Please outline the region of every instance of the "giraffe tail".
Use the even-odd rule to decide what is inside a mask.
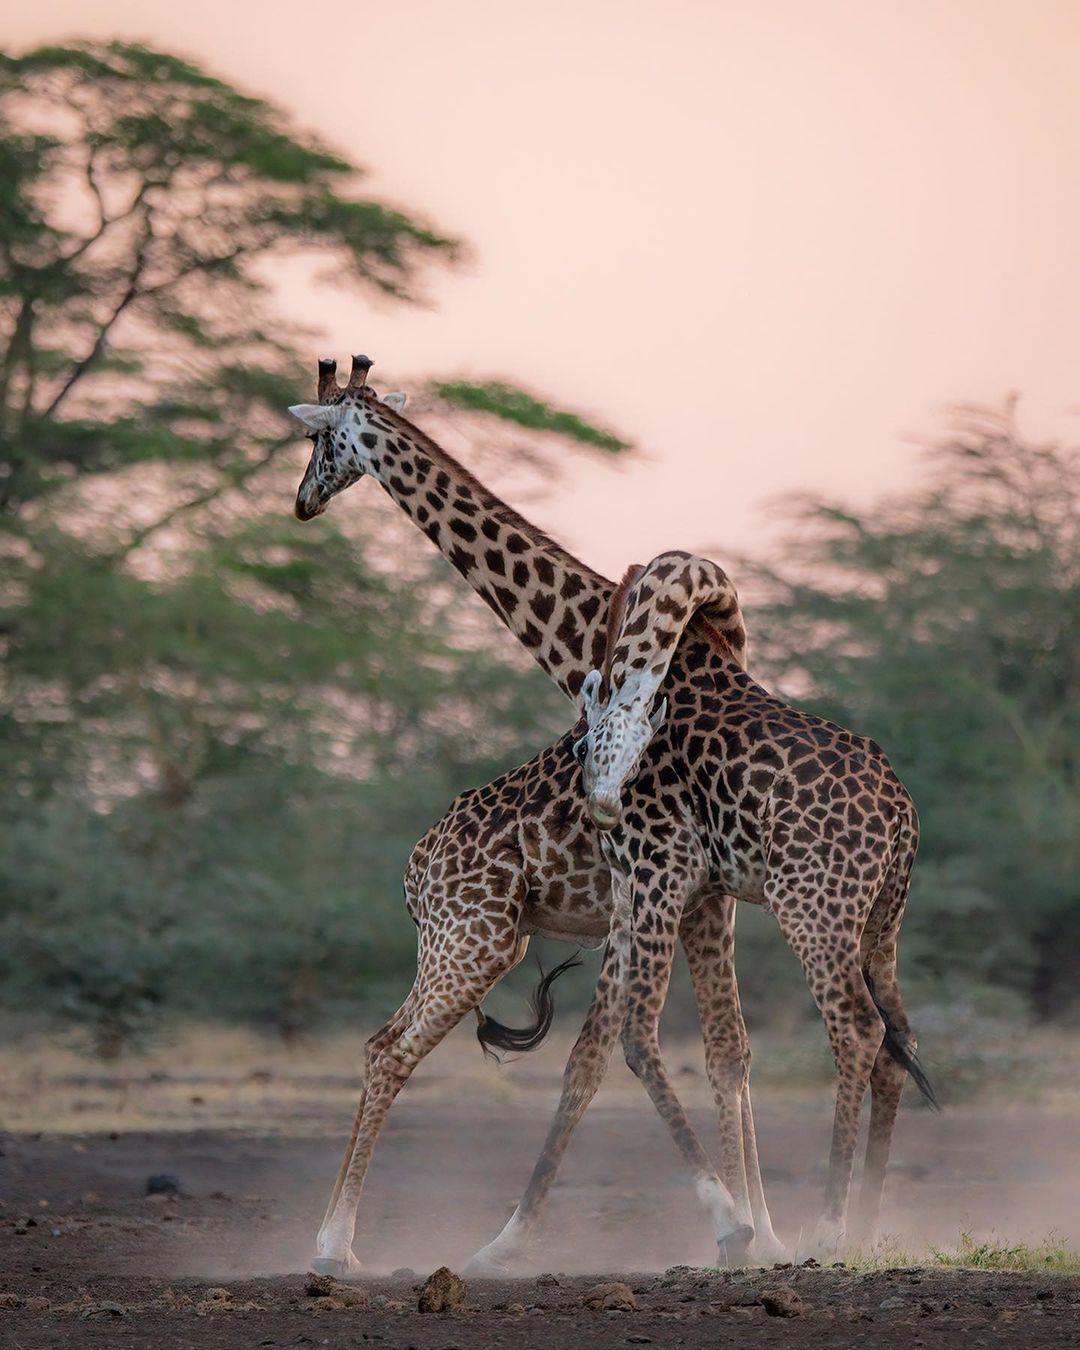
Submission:
[[[886,1006],[878,997],[872,975],[868,967],[862,972],[869,993],[885,1026],[884,1045],[891,1057],[905,1069],[934,1111],[941,1111],[941,1106],[930,1080],[917,1056],[906,1044]]]
[[[541,966],[541,978],[532,996],[531,1005],[534,1015],[534,1022],[522,1028],[508,1027],[483,1013],[481,1009],[477,1009],[477,1038],[486,1055],[498,1060],[497,1050],[527,1052],[539,1047],[551,1028],[554,1014],[554,1000],[550,989],[555,980],[567,970],[582,965],[578,957],[570,957],[545,974]]]

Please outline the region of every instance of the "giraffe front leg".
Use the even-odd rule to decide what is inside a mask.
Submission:
[[[751,1048],[741,1010],[734,961],[736,902],[732,896],[709,895],[703,904],[681,920],[680,933],[689,968],[705,1045],[706,1067],[717,1111],[720,1140],[720,1173],[733,1198],[740,1218],[752,1231],[752,1239],[728,1239],[719,1255],[726,1265],[768,1264],[786,1259],[785,1250],[773,1230],[761,1180],[749,1087]]]
[[[668,987],[685,892],[679,889],[677,878],[662,875],[650,888],[640,878],[634,883],[633,918],[628,964],[627,1008],[622,1035],[626,1063],[642,1083],[670,1132],[694,1179],[696,1193],[710,1218],[715,1239],[722,1252],[729,1243],[734,1249],[750,1242],[754,1234],[747,1203],[740,1205],[723,1181],[701,1145],[676,1094],[660,1053],[658,1039],[659,1022]]]
[[[493,1241],[475,1253],[465,1268],[466,1276],[505,1276],[520,1264],[541,1221],[552,1184],[572,1134],[594,1096],[607,1070],[622,1021],[623,979],[619,968],[622,954],[615,945],[608,944],[593,998],[584,1024],[572,1050],[564,1072],[560,1101],[523,1197],[503,1229]]]

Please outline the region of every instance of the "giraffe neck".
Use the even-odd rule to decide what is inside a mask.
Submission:
[[[611,700],[619,704],[636,703],[650,705],[659,687],[664,683],[680,638],[691,623],[741,669],[746,665],[746,627],[736,591],[726,573],[713,562],[684,552],[672,551],[660,555],[645,567],[631,569],[611,600],[603,677]]]
[[[586,674],[603,658],[608,605],[615,586],[579,561],[485,487],[457,461],[406,419],[380,411],[369,423],[378,430],[366,468],[405,513],[439,549],[540,666],[570,698],[576,698]]]

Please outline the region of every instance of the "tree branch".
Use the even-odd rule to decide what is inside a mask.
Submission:
[[[126,309],[140,294],[138,283],[145,261],[145,251],[150,238],[149,222],[136,252],[134,267],[124,295],[99,330],[92,347],[87,356],[77,363],[66,381],[43,413],[43,417],[52,417],[74,387],[98,358],[103,350],[109,333]]]
[[[157,520],[136,530],[120,548],[103,557],[103,561],[110,564],[120,562],[144,544],[152,535],[174,523],[180,517],[192,511],[211,504],[229,490],[241,487],[259,472],[268,466],[280,451],[295,441],[295,435],[290,435],[271,443],[262,457],[229,475],[226,481],[221,482],[172,508]]]

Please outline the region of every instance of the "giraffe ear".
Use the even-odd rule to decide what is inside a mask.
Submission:
[[[599,694],[602,681],[601,671],[593,669],[586,676],[581,688],[582,707],[587,719],[591,723],[597,715],[599,710]]]
[[[339,405],[302,405],[291,405],[288,410],[307,430],[313,432],[333,428],[339,425],[344,411]]]
[[[401,391],[388,393],[383,397],[382,402],[392,410],[400,413],[405,406],[407,399],[407,393]]]

